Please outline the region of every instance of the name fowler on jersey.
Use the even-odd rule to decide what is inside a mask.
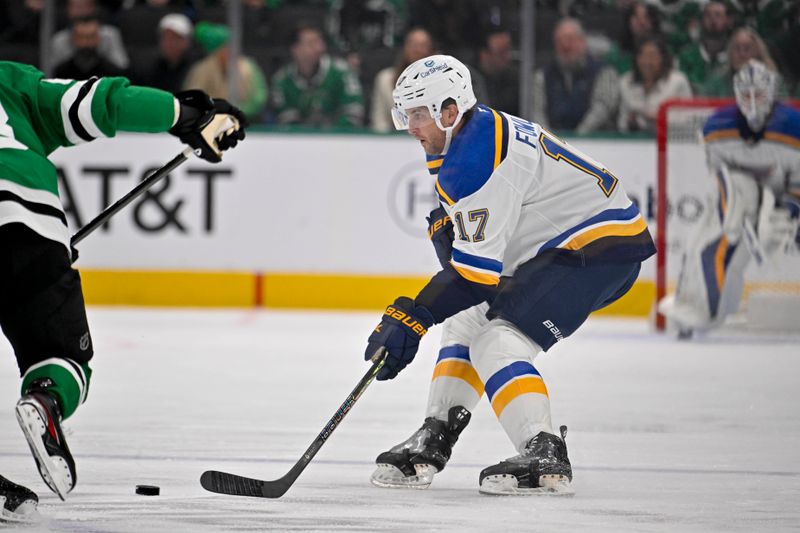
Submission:
[[[507,117],[510,119],[514,126],[515,132],[515,140],[528,145],[535,149],[538,147],[531,139],[532,136],[535,140],[538,136],[535,125],[532,123],[520,118],[512,116]]]

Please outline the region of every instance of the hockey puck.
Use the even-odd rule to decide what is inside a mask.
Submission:
[[[136,494],[141,495],[152,496],[156,496],[160,495],[160,487],[151,485],[137,485],[135,490]]]

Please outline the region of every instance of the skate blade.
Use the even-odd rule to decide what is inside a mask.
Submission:
[[[37,503],[33,500],[27,500],[20,504],[14,512],[4,508],[6,500],[5,496],[0,496],[0,523],[37,523],[42,519],[37,509]]]
[[[574,490],[571,485],[569,480],[566,476],[558,475],[541,475],[539,481],[539,487],[533,488],[519,487],[517,477],[510,475],[496,475],[494,476],[487,476],[481,483],[479,490],[480,494],[495,495],[526,496],[540,495],[555,496],[570,496],[574,495]]]
[[[63,458],[50,456],[46,451],[42,437],[46,430],[45,423],[38,410],[33,404],[25,402],[16,405],[16,415],[20,426],[38,465],[40,474],[48,487],[64,502],[67,494],[71,489],[72,483],[68,465]]]
[[[416,475],[409,476],[405,476],[400,469],[392,465],[386,464],[378,464],[376,469],[371,476],[370,480],[372,484],[378,487],[383,488],[415,489],[420,490],[426,489],[431,485],[434,475],[437,471],[433,466],[420,464],[415,466]]]

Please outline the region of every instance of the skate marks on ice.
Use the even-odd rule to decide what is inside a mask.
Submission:
[[[494,498],[477,494],[480,469],[510,454],[509,445],[488,405],[481,403],[447,467],[425,491],[375,489],[368,480],[378,453],[419,426],[438,346],[435,330],[427,336],[416,361],[396,381],[373,385],[289,493],[279,500],[252,500],[205,493],[196,483],[201,472],[211,467],[270,479],[281,475],[366,367],[361,357],[365,334],[374,328],[374,314],[89,309],[97,355],[90,399],[69,423],[74,430],[69,440],[78,464],[78,485],[63,503],[42,484],[12,411],[18,396],[19,376],[10,347],[0,344],[0,473],[27,485],[41,496],[42,526],[24,531],[141,533],[227,531],[531,531],[784,531],[800,525],[800,420],[796,415],[800,399],[796,346],[772,343],[678,343],[648,334],[646,323],[590,320],[578,333],[537,360],[537,368],[548,375],[555,420],[570,423],[575,496],[571,498]],[[133,487],[142,483],[162,486],[160,497],[136,496]],[[319,334],[308,336],[310,322]]]

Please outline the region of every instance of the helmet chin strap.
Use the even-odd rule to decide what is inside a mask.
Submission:
[[[440,155],[446,155],[449,149],[452,140],[452,136],[454,128],[459,124],[463,114],[460,110],[452,126],[448,127],[444,127],[441,122],[441,114],[437,115],[435,119],[436,126],[445,133],[445,143],[442,151]]]

